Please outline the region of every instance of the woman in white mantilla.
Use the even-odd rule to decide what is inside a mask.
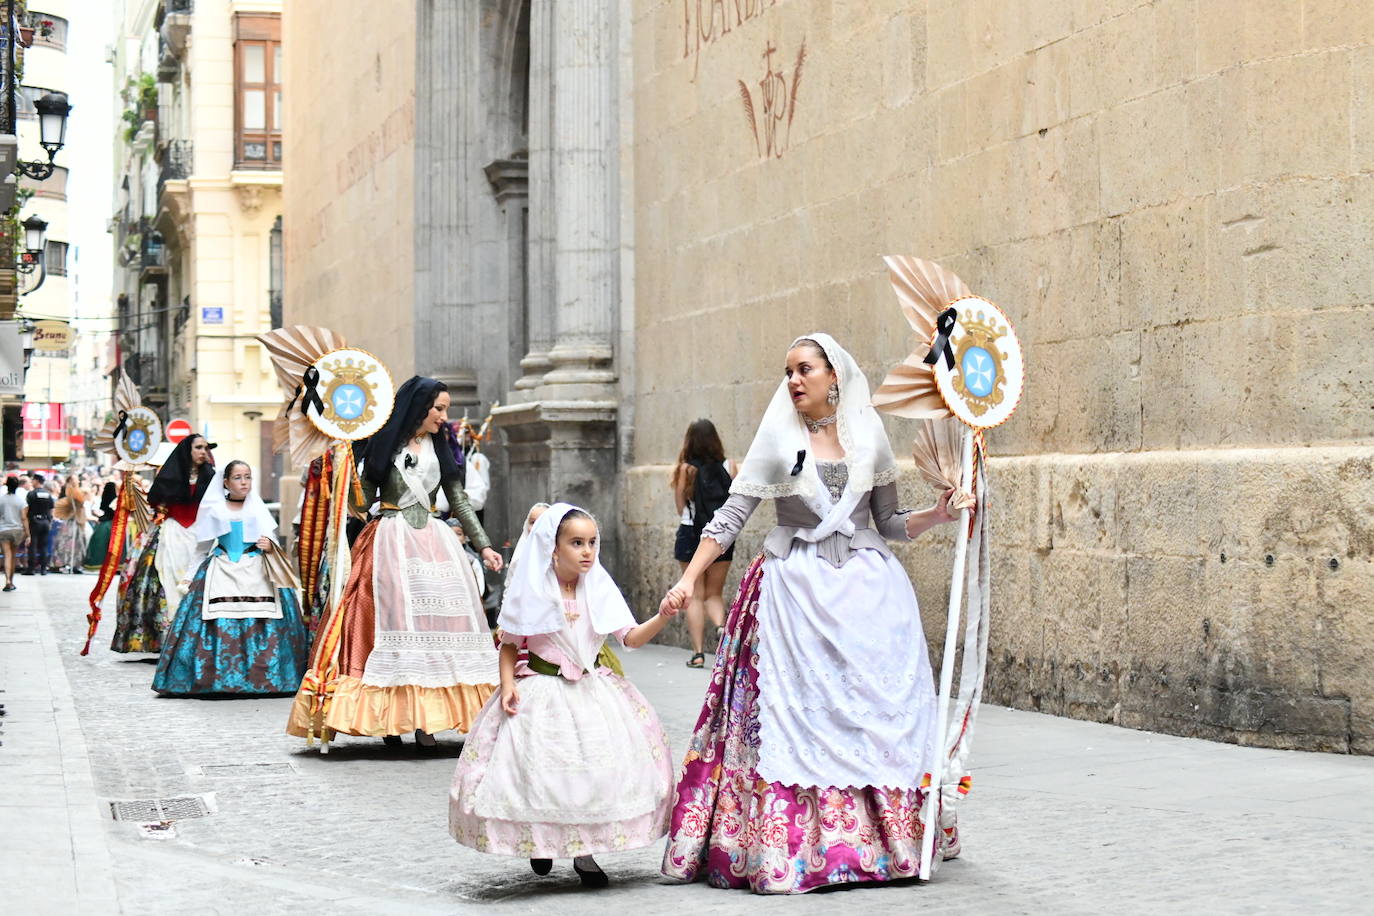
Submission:
[[[679,779],[663,870],[668,877],[766,893],[800,893],[831,884],[912,877],[919,869],[923,783],[936,748],[936,696],[916,597],[906,573],[885,542],[909,540],[936,524],[953,520],[946,493],[932,509],[898,511],[895,460],[858,364],[831,336],[817,333],[796,339],[787,352],[783,379],[774,393],[727,502],[703,530],[699,547],[683,576],[664,598],[664,605],[682,607],[701,571],[729,547],[763,499],[773,499],[778,521],[746,574],[730,611],[709,688]]]
[[[297,581],[276,541],[276,523],[254,486],[252,471],[247,463],[235,459],[217,471],[202,499],[191,531],[204,554],[164,638],[153,689],[165,695],[186,696],[226,694],[243,695],[291,694],[297,689],[305,669],[310,636],[300,611]]]

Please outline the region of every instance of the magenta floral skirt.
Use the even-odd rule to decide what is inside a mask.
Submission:
[[[917,876],[923,827],[920,815],[925,793],[877,788],[847,789],[786,786],[761,780],[757,772],[759,738],[757,673],[754,660],[759,599],[765,557],[759,556],[749,567],[729,614],[708,690],[679,778],[662,869],[664,876],[686,882],[702,879],[716,888],[748,888],[756,893],[804,893],[823,886],[856,882],[881,882]],[[939,844],[947,858],[958,848],[953,831]]]

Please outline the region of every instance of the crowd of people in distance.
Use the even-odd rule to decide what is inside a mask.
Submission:
[[[14,591],[16,575],[78,574],[98,568],[104,556],[108,531],[119,475],[110,467],[90,468],[65,473],[59,468],[48,472],[22,469],[12,462],[5,472],[4,491],[0,495],[0,547],[4,556],[5,582],[4,591]]]

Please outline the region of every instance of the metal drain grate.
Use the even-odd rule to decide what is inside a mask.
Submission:
[[[295,768],[290,762],[273,762],[269,763],[250,763],[191,766],[186,768],[186,773],[191,776],[231,779],[254,778],[275,778],[298,775]]]
[[[125,800],[107,800],[112,820],[142,824],[203,817],[215,813],[216,807],[212,794],[149,799]]]

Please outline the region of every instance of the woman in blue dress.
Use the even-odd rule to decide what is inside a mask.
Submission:
[[[300,608],[296,583],[275,540],[275,521],[254,488],[250,466],[235,459],[218,471],[200,505],[193,531],[206,556],[197,568],[165,639],[152,689],[170,696],[293,694],[306,669],[310,638]]]

